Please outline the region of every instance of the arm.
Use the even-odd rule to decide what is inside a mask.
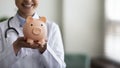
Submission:
[[[4,39],[2,38],[5,36],[3,36],[1,28],[0,29],[0,48],[1,46],[0,50],[1,48],[0,55],[0,67],[3,68],[8,68],[12,66],[17,60],[17,59],[14,53],[13,46],[11,45],[8,46],[7,43],[4,43]]]
[[[62,40],[59,28],[56,24],[53,24],[53,26],[49,28],[48,27],[49,31],[48,40],[47,49],[41,56],[43,59],[44,65],[48,65],[48,68],[65,68],[66,64],[65,66],[64,57],[64,52]]]

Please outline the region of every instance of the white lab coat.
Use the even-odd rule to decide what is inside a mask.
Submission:
[[[65,62],[64,61],[64,52],[63,45],[60,32],[58,25],[55,24],[55,23],[48,21],[47,22],[48,35],[46,36],[48,37],[47,50],[42,54],[39,53],[37,49],[23,48],[19,51],[17,56],[16,57],[14,52],[12,43],[16,40],[18,36],[13,30],[9,30],[7,33],[7,37],[5,40],[5,30],[9,27],[7,26],[8,22],[9,21],[5,21],[5,22],[0,23],[0,68],[65,68],[66,66]],[[19,26],[20,23],[16,15],[15,15],[13,19],[10,22],[10,26],[14,27],[19,33],[19,36],[23,36],[22,29],[23,28]],[[35,13],[34,18],[38,18],[40,17],[36,14]]]

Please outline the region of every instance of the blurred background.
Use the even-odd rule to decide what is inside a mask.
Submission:
[[[38,9],[37,10],[38,14],[41,16],[45,16],[50,20],[56,22],[59,26],[62,34],[65,51],[65,59],[67,66],[67,68],[108,68],[114,67],[112,68],[120,68],[120,64],[119,66],[120,60],[120,53],[119,55],[120,49],[120,0],[40,0],[40,4]],[[14,0],[0,0],[0,18],[5,17],[10,17],[15,15],[17,10],[16,6],[15,8]]]

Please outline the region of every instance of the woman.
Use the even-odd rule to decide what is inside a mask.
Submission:
[[[24,39],[22,31],[22,27],[25,22],[25,19],[29,16],[33,16],[31,17],[38,19],[36,18],[40,18],[39,17],[35,11],[38,6],[40,0],[15,0],[15,3],[18,9],[17,13],[16,14],[9,22],[11,27],[15,28],[17,30],[10,30],[6,31],[7,28],[8,30],[8,21],[7,21],[0,23],[0,67],[3,68],[65,68],[64,56],[64,52],[63,45],[60,33],[59,27],[55,23],[48,21],[47,22],[47,30],[48,32],[47,37],[47,41],[45,45],[44,43],[44,47],[40,47],[43,46],[36,43],[32,45],[29,45]],[[16,33],[16,31],[20,34],[18,36]],[[6,38],[5,35],[5,34],[7,34]]]

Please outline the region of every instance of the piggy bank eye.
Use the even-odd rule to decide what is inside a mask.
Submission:
[[[30,25],[33,26],[33,24]]]
[[[40,25],[43,26],[43,24]]]

